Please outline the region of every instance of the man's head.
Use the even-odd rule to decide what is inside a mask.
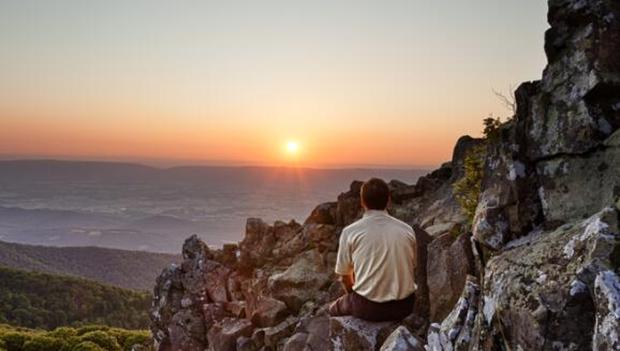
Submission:
[[[361,188],[361,202],[364,209],[369,210],[384,210],[387,208],[390,198],[390,193],[388,185],[382,180],[378,178],[372,178],[364,183]]]

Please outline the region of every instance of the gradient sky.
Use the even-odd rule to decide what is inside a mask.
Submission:
[[[539,78],[545,63],[543,40],[546,23],[546,2],[541,0],[417,0],[335,1],[331,0],[193,1],[5,1],[0,1],[0,154],[9,157],[47,157],[245,164],[296,164],[333,167],[369,165],[407,166],[436,165],[450,158],[455,140],[462,134],[480,135],[481,120],[491,113],[504,117],[510,113],[493,94],[493,89],[507,93],[520,82]],[[283,151],[288,140],[297,140],[301,147],[294,158]]]

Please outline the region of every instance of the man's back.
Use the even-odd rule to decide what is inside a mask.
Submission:
[[[353,272],[355,281],[352,289],[358,294],[374,302],[384,302],[404,299],[410,296],[417,288],[414,281],[415,259],[415,236],[412,227],[392,217],[384,211],[370,210],[364,214],[363,218],[344,229],[341,235],[336,268],[336,274],[347,275]]]

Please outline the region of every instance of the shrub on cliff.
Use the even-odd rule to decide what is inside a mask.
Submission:
[[[487,152],[488,143],[496,142],[499,138],[499,129],[503,124],[500,119],[491,115],[483,120],[483,133],[485,142],[479,145],[472,147],[466,154],[463,165],[464,169],[464,175],[453,184],[453,193],[460,206],[468,218],[470,224],[473,220],[479,200],[484,172],[484,165]]]

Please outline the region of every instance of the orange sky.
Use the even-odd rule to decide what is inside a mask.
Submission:
[[[11,1],[0,3],[0,114],[0,154],[6,157],[47,157],[214,163],[345,167],[350,166],[435,166],[449,159],[456,139],[463,134],[480,135],[481,120],[491,113],[505,117],[509,113],[492,93],[493,88],[507,92],[509,86],[525,80],[537,79],[545,62],[542,47],[546,7],[537,0],[496,2],[489,0],[463,3],[391,0],[384,2],[347,2],[336,5],[326,1],[246,3],[223,4],[219,2],[185,3],[175,7],[166,2],[110,2],[95,4],[77,1],[38,3]],[[286,154],[284,146],[291,139],[301,144],[297,155]]]

